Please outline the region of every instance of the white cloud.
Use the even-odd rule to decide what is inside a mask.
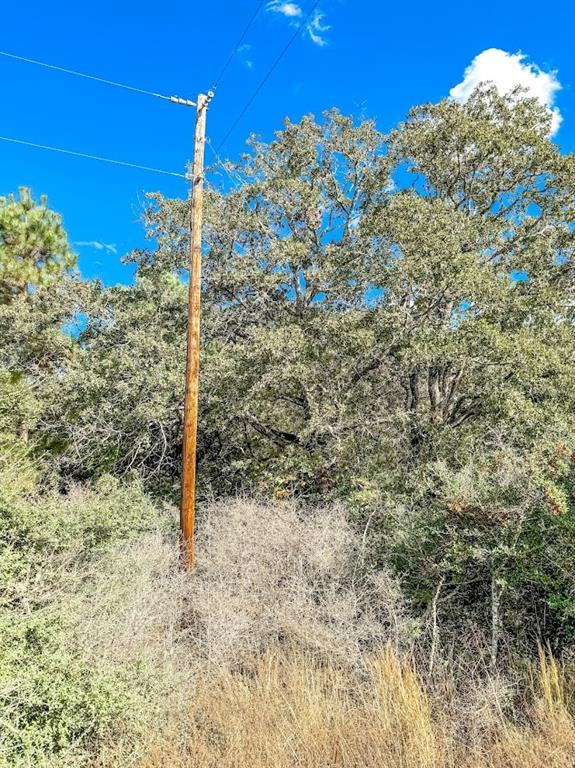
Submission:
[[[302,16],[302,8],[297,3],[289,2],[282,2],[279,0],[273,0],[267,4],[267,10],[273,12],[279,13],[289,18],[298,18]]]
[[[108,244],[98,241],[75,241],[74,244],[79,247],[87,247],[92,248],[99,251],[106,251],[115,255],[118,253],[116,244]]]
[[[327,41],[322,33],[327,32],[331,27],[322,23],[324,15],[318,11],[316,11],[307,26],[307,30],[311,39],[316,45],[323,46],[327,45]]]
[[[242,44],[237,50],[238,55],[243,63],[248,69],[252,69],[254,66],[254,62],[251,57],[250,53],[253,47],[249,44]]]
[[[548,109],[552,116],[551,135],[556,133],[562,121],[562,117],[558,107],[554,106],[556,92],[562,88],[554,72],[544,72],[536,65],[528,61],[526,56],[519,52],[512,54],[497,48],[491,48],[483,51],[475,57],[465,71],[463,80],[450,90],[450,97],[457,101],[465,102],[476,87],[482,83],[492,82],[500,94],[505,95],[518,86],[527,90],[529,96],[535,97]]]
[[[283,2],[280,0],[273,0],[265,6],[268,11],[280,14],[289,19],[290,26],[297,26],[302,23],[303,12],[302,8],[298,3],[290,2]],[[327,45],[327,41],[323,33],[327,32],[331,27],[323,23],[324,15],[317,9],[313,15],[305,24],[305,28],[312,42],[321,47]]]

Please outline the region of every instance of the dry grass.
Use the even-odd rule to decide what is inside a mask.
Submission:
[[[472,742],[463,742],[456,737],[459,725],[446,717],[441,701],[432,700],[410,665],[401,663],[395,652],[390,649],[379,652],[367,664],[363,675],[301,654],[267,653],[252,669],[239,672],[222,671],[219,675],[200,677],[193,696],[169,729],[156,740],[140,768],[337,768],[569,768],[575,764],[575,723],[565,707],[561,674],[555,662],[544,660],[539,671],[537,695],[526,713],[530,723],[515,727],[495,713]]]
[[[265,505],[239,500],[206,509],[198,541],[198,568],[191,576],[177,567],[177,547],[159,530],[110,550],[82,573],[90,587],[74,605],[76,632],[85,657],[119,671],[129,662],[140,670],[137,684],[143,692],[138,755],[116,742],[95,763],[106,768],[290,768],[573,768],[575,764],[575,727],[565,692],[575,687],[555,662],[542,655],[530,689],[522,697],[515,682],[476,671],[465,679],[445,663],[431,685],[418,676],[411,652],[414,628],[393,578],[383,572],[376,580],[361,575],[362,543],[339,509],[321,509],[309,517],[292,505]]]

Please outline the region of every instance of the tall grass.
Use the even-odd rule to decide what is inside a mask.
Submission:
[[[233,672],[227,669],[200,677],[188,704],[173,719],[170,727],[155,739],[140,768],[370,768],[569,768],[575,764],[575,726],[564,702],[564,681],[555,662],[542,657],[533,699],[523,710],[524,724],[514,724],[493,707],[488,718],[481,711],[474,714],[482,720],[482,730],[474,732],[474,738],[462,739],[468,724],[463,721],[470,708],[464,706],[459,716],[447,712],[444,700],[430,695],[409,662],[402,662],[394,650],[387,648],[370,657],[362,671],[343,668],[332,660],[323,662],[299,652],[269,651],[248,670]]]

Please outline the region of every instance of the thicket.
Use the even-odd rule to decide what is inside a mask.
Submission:
[[[339,508],[302,509],[291,502],[259,504],[241,500],[205,505],[199,531],[197,571],[190,575],[178,568],[178,542],[173,533],[175,511],[154,509],[138,487],[127,489],[107,477],[94,489],[70,488],[68,494],[10,494],[18,522],[3,528],[0,563],[5,581],[0,629],[0,765],[45,768],[197,766],[281,767],[331,765],[341,768],[397,767],[474,768],[568,768],[575,748],[575,676],[572,663],[557,664],[541,651],[540,659],[493,671],[481,661],[481,643],[474,637],[460,638],[458,659],[442,649],[430,670],[431,649],[424,637],[429,620],[413,617],[396,581],[389,573],[367,574],[360,567],[364,543]],[[2,488],[14,489],[14,479],[3,476]],[[36,533],[42,519],[46,524],[45,534]]]
[[[138,591],[124,592],[127,563],[160,595],[163,575],[139,567],[135,552],[153,542],[175,569],[172,518],[157,510],[177,499],[181,443],[189,202],[151,193],[145,219],[151,245],[125,257],[137,268],[133,284],[110,287],[80,278],[59,216],[27,191],[0,200],[0,424],[2,619],[1,692],[7,707],[6,753],[41,765],[43,757],[136,738],[120,712],[141,711],[167,694],[147,694],[149,653],[172,658],[157,636],[185,628],[184,653],[227,668],[296,637],[296,645],[333,658],[360,658],[392,639],[397,649],[413,648],[431,679],[471,647],[485,670],[514,669],[541,644],[568,659],[575,644],[575,313],[574,277],[575,161],[550,141],[547,110],[520,92],[505,97],[482,87],[464,105],[448,101],[418,107],[389,135],[334,111],[285,125],[268,144],[254,138],[239,164],[227,163],[206,192],[199,467],[203,546],[212,560],[195,582],[176,578],[178,601],[141,644],[116,643],[124,662],[107,656],[104,673],[82,639],[81,623],[122,635],[118,606],[93,614],[86,607],[102,589],[101,567],[115,583],[109,594],[135,601]],[[261,500],[240,515],[210,502],[240,495]],[[251,548],[252,564],[225,532],[239,529]],[[221,521],[216,550],[208,511]],[[268,521],[280,535],[274,543],[261,535]]]

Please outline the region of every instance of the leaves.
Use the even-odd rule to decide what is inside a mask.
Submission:
[[[415,108],[387,137],[370,121],[357,122],[335,111],[285,124],[269,144],[253,138],[243,159],[225,166],[233,183],[226,188],[207,187],[205,201],[199,451],[201,496],[251,492],[313,500],[343,497],[362,526],[376,514],[379,523],[370,525],[371,563],[392,559],[415,603],[422,607],[442,582],[442,601],[452,601],[456,621],[461,610],[485,617],[494,594],[513,607],[518,624],[541,612],[550,599],[546,584],[567,595],[573,582],[549,568],[550,537],[559,525],[567,540],[573,508],[570,456],[575,450],[574,310],[575,161],[549,141],[548,113],[534,100],[515,93],[505,98],[489,87],[479,89],[464,105],[448,100]],[[75,300],[62,303],[57,290],[14,292],[3,310],[5,317],[22,301],[33,310],[26,335],[20,321],[5,320],[2,332],[14,340],[4,366],[51,393],[28,419],[38,445],[49,449],[59,471],[76,478],[137,472],[156,494],[178,495],[187,295],[189,200],[170,200],[153,193],[145,219],[151,245],[127,257],[137,268],[134,285],[110,288],[74,281],[61,283]],[[77,322],[75,337],[63,335],[56,319],[73,305]],[[566,450],[559,469],[558,446]]]
[[[65,272],[75,266],[76,260],[69,246],[66,233],[63,228],[60,216],[48,208],[46,198],[42,198],[40,204],[35,203],[29,189],[22,187],[18,199],[13,195],[0,198],[0,300],[4,303],[9,302],[14,295],[25,294],[37,287],[57,282]]]

